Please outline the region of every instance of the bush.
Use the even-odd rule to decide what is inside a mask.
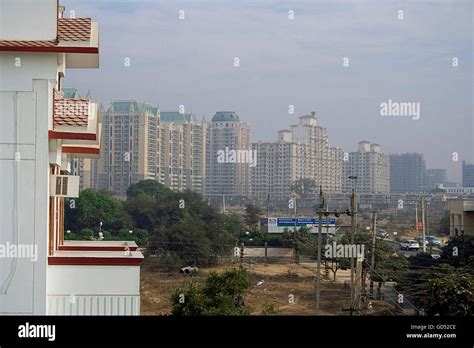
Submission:
[[[203,286],[200,286],[192,282],[188,284],[187,288],[183,290],[178,289],[171,295],[172,309],[172,314],[180,316],[213,315],[248,315],[250,311],[245,307],[244,300],[244,296],[250,287],[250,281],[247,273],[245,269],[230,269],[221,273],[211,272]]]
[[[97,236],[97,232],[92,229],[88,228],[84,228],[86,229],[81,230],[80,235],[79,235],[81,239],[88,240],[90,240],[95,236],[93,235]]]

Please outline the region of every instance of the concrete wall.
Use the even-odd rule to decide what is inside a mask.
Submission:
[[[0,314],[17,313],[46,314],[46,282],[48,217],[48,138],[47,140],[49,103],[51,96],[51,84],[46,80],[36,80],[33,84],[33,90],[28,92],[7,92],[0,89],[0,117],[2,124],[0,131],[0,224],[0,244],[32,245],[37,248],[37,259],[8,257],[0,260]]]
[[[132,266],[62,266],[48,266],[48,307],[47,314],[55,315],[140,315],[140,267]]]
[[[0,40],[52,40],[56,38],[57,0],[0,0]]]
[[[33,87],[33,79],[57,79],[57,54],[39,53],[34,54],[16,53],[0,53],[0,91],[32,91]]]
[[[474,235],[474,201],[456,200],[448,200],[448,207],[450,215],[450,234],[451,236],[455,235],[455,229],[457,229],[459,234],[463,230],[465,235]]]

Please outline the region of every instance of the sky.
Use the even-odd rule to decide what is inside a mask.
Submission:
[[[210,120],[216,111],[235,111],[242,121],[250,124],[253,141],[274,141],[278,131],[298,122],[298,117],[315,111],[320,125],[327,127],[330,145],[339,147],[348,152],[356,150],[358,141],[365,140],[380,144],[385,153],[422,152],[428,168],[446,168],[451,181],[461,182],[461,161],[474,162],[474,97],[473,90],[474,2],[470,0],[299,0],[288,1],[270,0],[251,1],[246,0],[61,0],[66,7],[65,16],[92,17],[100,25],[100,69],[68,69],[63,85],[78,88],[83,96],[90,90],[93,99],[107,108],[112,100],[135,99],[159,106],[161,110],[176,110],[183,104],[186,111]],[[420,116],[381,116],[381,104],[390,101],[400,103],[419,103]],[[289,113],[290,105],[294,105],[294,114]]]

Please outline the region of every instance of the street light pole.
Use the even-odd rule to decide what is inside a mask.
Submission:
[[[322,215],[323,215],[322,211],[324,207],[324,199],[322,191],[322,186],[320,186],[319,202],[318,223],[318,241],[317,245],[318,247],[317,253],[317,257],[316,286],[316,311],[320,311],[320,297],[321,275],[321,266],[322,232]]]

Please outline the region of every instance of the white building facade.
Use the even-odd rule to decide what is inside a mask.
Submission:
[[[100,134],[101,124],[97,105],[89,99],[63,98],[62,81],[67,68],[97,68],[99,63],[98,24],[89,18],[63,18],[64,8],[55,0],[32,1],[28,0],[0,0],[0,149],[0,244],[1,252],[0,283],[0,314],[139,314],[139,281],[140,267],[143,257],[133,242],[69,242],[64,240],[64,197],[77,197],[79,189],[79,177],[71,175],[71,160],[76,157],[97,158],[100,153]],[[15,249],[24,251],[22,255],[10,253]]]
[[[358,143],[358,151],[345,154],[347,158],[343,158],[343,192],[350,192],[353,188],[358,193],[375,194],[386,193],[390,192],[390,167],[389,156],[381,152],[380,145],[366,141],[362,141]]]
[[[312,180],[316,187],[322,186],[324,192],[336,193],[341,191],[342,157],[342,149],[329,145],[326,128],[318,125],[317,118],[314,112],[309,115],[300,117],[298,124],[292,125],[290,130],[286,129],[278,132],[278,140],[274,142],[258,142],[252,144],[252,148],[257,154],[257,165],[251,169],[251,191],[253,196],[260,201],[267,199],[269,194],[271,201],[290,200],[295,184],[298,180]]]

